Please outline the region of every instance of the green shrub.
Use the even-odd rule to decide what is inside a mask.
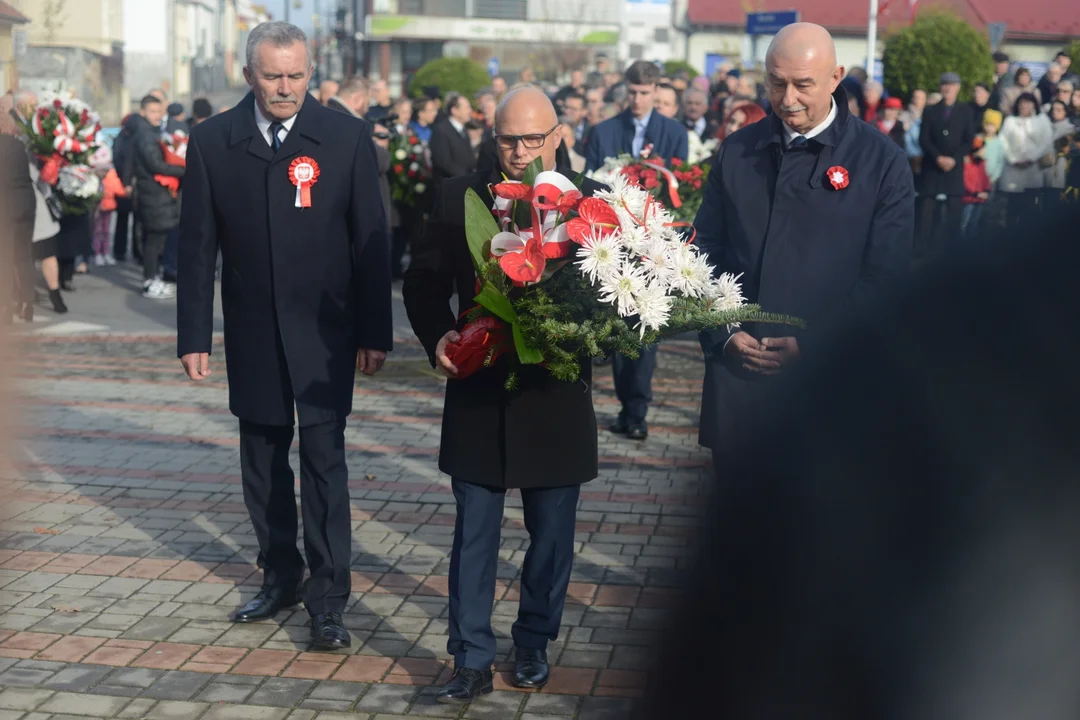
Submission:
[[[409,86],[409,96],[418,97],[423,94],[423,88],[429,86],[438,86],[444,97],[448,92],[455,91],[470,98],[478,91],[490,85],[491,78],[484,67],[478,63],[467,58],[438,58],[423,65],[416,73]]]
[[[689,74],[689,78],[692,80],[700,74],[692,65],[683,61],[675,60],[669,60],[664,63],[664,72],[667,77],[673,77],[676,72],[685,71]]]
[[[975,84],[992,82],[994,69],[987,36],[974,28],[952,12],[938,8],[929,8],[921,12],[914,23],[890,35],[887,39],[883,56],[884,68],[884,84],[890,94],[907,99],[915,88],[934,92],[938,87],[941,74],[950,71],[959,74],[962,80],[961,99],[969,99]]]
[[[1071,59],[1071,64],[1068,72],[1076,73],[1080,68],[1080,40],[1074,40],[1071,44],[1062,49],[1068,54]]]

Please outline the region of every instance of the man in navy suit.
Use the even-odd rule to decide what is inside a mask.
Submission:
[[[874,305],[893,280],[907,272],[911,256],[915,218],[913,177],[904,152],[889,137],[850,114],[846,92],[840,85],[845,69],[837,64],[834,42],[825,29],[805,22],[784,27],[774,38],[766,58],[768,90],[773,114],[730,135],[720,147],[695,224],[698,244],[716,270],[740,275],[745,297],[768,311],[799,316],[808,324],[804,331],[773,325],[745,325],[732,331],[723,327],[700,334],[706,361],[699,442],[712,449],[718,471],[745,438],[738,437],[761,404],[771,376],[787,372],[803,353],[820,353],[829,328],[840,325],[851,313]]]
[[[221,285],[230,408],[240,423],[240,463],[244,497],[259,545],[258,564],[264,571],[262,590],[232,617],[235,622],[265,621],[302,600],[311,618],[312,645],[319,651],[348,647],[351,641],[341,616],[350,597],[351,525],[344,429],[351,407],[356,369],[373,376],[381,367],[392,344],[389,244],[371,128],[367,121],[322,107],[306,90],[313,68],[304,33],[293,25],[277,22],[260,24],[250,32],[244,74],[253,90],[235,108],[200,123],[191,134],[180,223],[178,318],[178,354],[190,379],[202,382],[208,375],[212,340],[216,257],[222,255]],[[310,577],[303,583],[305,563],[297,548],[297,509],[289,454],[296,422],[299,426],[300,488],[305,550]]]
[[[667,165],[674,158],[686,161],[688,154],[688,130],[680,123],[653,110],[661,72],[653,63],[638,61],[629,66],[625,76],[628,92],[629,109],[615,117],[596,125],[590,136],[586,151],[586,170],[593,171],[603,165],[606,159],[622,154],[663,160]],[[647,437],[646,415],[651,397],[651,381],[656,359],[656,345],[643,350],[638,360],[615,355],[613,365],[616,393],[622,407],[618,418],[609,428],[613,433],[626,434],[630,439],[643,440]]]

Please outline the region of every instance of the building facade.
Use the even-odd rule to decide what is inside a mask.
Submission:
[[[624,0],[428,0],[372,0],[372,13],[361,22],[365,38],[366,68],[369,75],[386,79],[394,92],[402,91],[410,76],[429,60],[445,56],[469,57],[485,65],[494,57],[498,62],[500,73],[512,83],[522,69],[531,68],[539,79],[553,79],[563,76],[569,69],[588,64],[599,52],[613,57],[618,53]],[[344,27],[351,27],[353,2],[344,2]]]
[[[112,121],[122,113],[126,101],[124,83],[123,0],[6,0],[6,4],[30,21],[25,25],[27,48],[18,60],[19,85],[39,91],[71,92],[92,105],[106,121]]]
[[[19,86],[18,70],[18,60],[25,55],[27,40],[25,25],[29,23],[29,19],[7,3],[0,1],[0,93],[5,93]]]

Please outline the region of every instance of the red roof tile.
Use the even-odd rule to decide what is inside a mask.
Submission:
[[[1003,22],[1007,25],[1007,39],[1063,39],[1080,37],[1080,15],[1075,8],[1076,0],[1043,0],[1027,4],[1013,0],[920,0],[919,7],[923,9],[932,4],[952,8],[979,29],[988,23]],[[754,9],[765,12],[798,10],[802,20],[819,24],[838,33],[864,33],[868,22],[869,0],[755,0]],[[741,27],[745,25],[746,6],[733,0],[690,0],[687,15],[690,24],[700,26]],[[879,11],[879,24],[882,28],[909,23],[911,18],[908,0],[889,0],[883,13]],[[885,0],[879,0],[880,5],[885,5]]]
[[[29,18],[23,15],[13,7],[7,3],[0,0],[0,21],[5,21],[11,23],[16,23],[20,24],[29,22]]]

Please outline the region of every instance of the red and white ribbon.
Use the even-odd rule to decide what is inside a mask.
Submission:
[[[665,179],[668,185],[669,194],[672,206],[675,208],[681,207],[682,203],[678,193],[679,182],[673,172],[664,166],[662,160],[652,161],[646,160],[646,164],[661,174]]]
[[[304,208],[311,208],[311,188],[317,181],[320,174],[320,169],[317,162],[312,157],[302,156],[293,160],[289,168],[289,179],[297,188],[296,192],[295,207]]]

